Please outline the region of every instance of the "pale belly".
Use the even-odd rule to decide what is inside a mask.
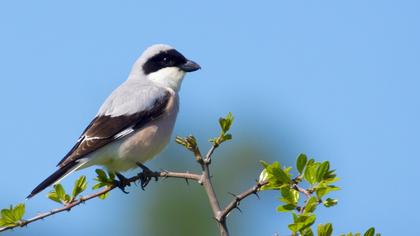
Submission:
[[[80,168],[85,168],[94,165],[101,165],[107,168],[108,171],[113,172],[122,172],[137,167],[137,162],[144,163],[152,159],[165,148],[170,139],[176,118],[176,114],[174,114],[157,121],[155,121],[133,133],[105,147],[100,149],[86,157],[89,161]]]
[[[95,165],[101,165],[108,169],[111,172],[122,172],[137,167],[137,162],[144,163],[152,159],[163,150],[168,143],[170,139],[176,119],[178,108],[178,99],[176,95],[170,102],[167,108],[165,115],[157,120],[151,122],[145,126],[131,134],[92,153],[85,157],[82,161],[87,161],[80,169]]]

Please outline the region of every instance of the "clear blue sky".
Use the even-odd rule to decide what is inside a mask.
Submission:
[[[333,222],[338,233],[365,229],[374,225],[385,235],[418,235],[419,208],[414,197],[420,194],[417,182],[420,178],[418,152],[420,128],[420,5],[418,1],[262,1],[258,5],[243,1],[99,1],[15,1],[0,1],[0,101],[1,113],[0,132],[1,157],[0,174],[1,184],[0,207],[21,201],[38,182],[55,169],[55,165],[68,150],[109,93],[125,79],[135,58],[149,45],[162,42],[173,45],[187,56],[201,64],[202,70],[187,77],[181,91],[181,107],[175,134],[200,133],[204,138],[212,135],[216,118],[232,110],[236,117],[234,133],[269,146],[272,150],[272,156],[260,159],[287,161],[302,152],[321,160],[330,160],[342,179],[339,184],[343,190],[334,195],[340,200],[338,207],[321,211],[320,222]],[[115,231],[128,235],[132,234],[132,221],[119,222],[117,227],[110,226],[115,219],[104,213],[116,211],[121,216],[130,206],[129,197],[116,193],[109,202],[95,201],[69,213],[40,222],[5,235],[38,235],[42,232],[66,229],[61,235],[84,235],[88,232],[114,235]],[[275,197],[269,196],[256,203],[262,204],[260,210],[251,212],[262,224],[249,235],[272,235],[276,232],[285,232],[285,225],[278,222],[282,215],[271,211],[277,203]],[[56,206],[44,197],[45,193],[27,203],[28,215]],[[245,211],[235,217],[238,221],[247,215]]]

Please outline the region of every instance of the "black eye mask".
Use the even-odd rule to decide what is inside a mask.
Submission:
[[[157,54],[146,61],[146,62],[143,66],[143,70],[146,75],[167,67],[178,67],[186,63],[187,59],[180,53],[176,50],[175,49],[171,49],[167,51],[162,51]]]

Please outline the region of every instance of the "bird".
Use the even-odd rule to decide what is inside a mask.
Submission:
[[[201,69],[200,65],[193,61],[188,59],[173,47],[165,44],[156,44],[147,48],[135,62],[127,79],[108,96],[91,122],[84,130],[75,144],[57,165],[58,169],[32,190],[27,199],[31,198],[48,187],[59,182],[74,171],[97,165],[105,167],[111,173],[115,173],[120,180],[124,179],[122,172],[135,168],[152,159],[163,150],[170,140],[179,108],[179,92],[184,76],[188,73]]]

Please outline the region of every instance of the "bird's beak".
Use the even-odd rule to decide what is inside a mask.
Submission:
[[[200,64],[199,66],[196,62],[189,60],[188,59],[185,63],[179,66],[180,69],[186,72],[191,72],[201,69]]]

